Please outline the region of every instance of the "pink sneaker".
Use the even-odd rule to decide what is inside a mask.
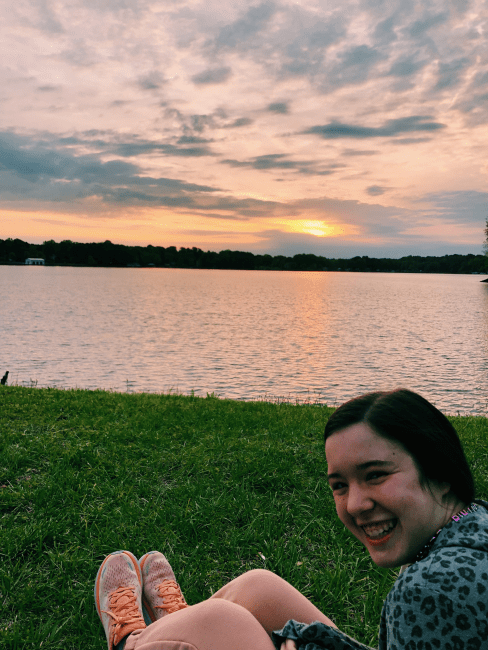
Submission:
[[[163,554],[157,551],[151,551],[140,558],[139,563],[142,575],[143,585],[142,603],[151,621],[153,622],[169,614],[185,608],[189,606],[184,599],[183,595],[179,586],[176,581],[174,573],[168,561]]]
[[[140,570],[137,560],[133,554],[128,551],[116,551],[105,558],[97,573],[94,592],[97,611],[105,631],[109,650],[113,650],[116,645],[125,637],[134,631],[146,627],[143,616],[141,599],[142,591],[142,582]]]

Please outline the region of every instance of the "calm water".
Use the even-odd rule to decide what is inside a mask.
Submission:
[[[488,283],[480,283],[481,276],[394,274],[220,271],[172,269],[113,269],[0,266],[1,332],[0,374],[10,369],[9,384],[112,389],[118,391],[182,392],[205,396],[209,392],[235,399],[277,398],[317,400],[334,406],[365,391],[403,386],[415,389],[448,413],[487,414],[488,407]]]

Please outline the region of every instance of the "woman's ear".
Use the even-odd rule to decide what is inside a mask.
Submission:
[[[446,482],[444,482],[439,484],[439,486],[442,492],[443,497],[447,496],[450,493],[451,489],[451,484]]]
[[[451,484],[446,482],[438,482],[434,480],[428,481],[428,487],[431,493],[438,502],[442,503],[447,504],[451,501],[453,496],[451,492]]]

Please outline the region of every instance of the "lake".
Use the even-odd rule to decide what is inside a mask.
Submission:
[[[337,272],[223,271],[219,270],[43,267],[0,266],[1,328],[0,374],[9,369],[9,384],[108,389],[118,391],[181,392],[204,396],[208,393],[239,400],[276,399],[311,401],[335,405],[364,392],[404,386],[420,393],[446,413],[487,415],[488,399],[488,283],[479,283],[484,276]]]

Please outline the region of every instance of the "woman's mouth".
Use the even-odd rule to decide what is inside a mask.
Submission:
[[[398,519],[392,519],[361,526],[367,538],[369,544],[373,546],[377,546],[385,544],[390,538],[398,522]]]

